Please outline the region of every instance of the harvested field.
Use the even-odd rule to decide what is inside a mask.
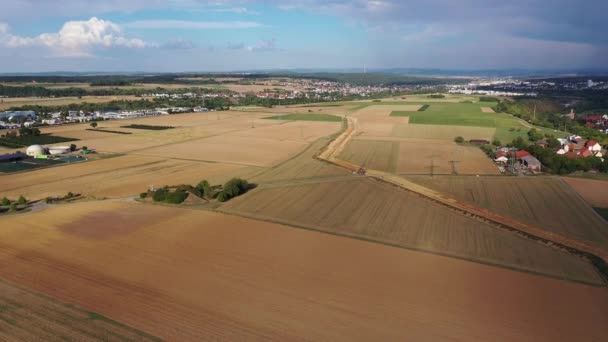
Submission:
[[[157,338],[109,319],[96,313],[87,311],[58,301],[44,295],[34,292],[4,281],[0,279],[0,301],[2,310],[0,310],[0,339],[6,341],[55,341],[59,340],[90,341],[116,340],[159,341]]]
[[[369,179],[350,180],[278,187],[261,187],[248,194],[228,202],[222,210],[287,224],[420,250],[567,279],[599,284],[604,284],[590,263],[511,233],[474,220],[425,200],[415,195]]]
[[[561,179],[570,186],[588,203],[592,206],[602,208],[608,208],[608,182],[606,181],[588,179],[568,177],[565,177]]]
[[[138,154],[152,156],[227,163],[252,166],[271,166],[276,164],[295,155],[306,147],[306,143],[295,141],[283,141],[279,144],[277,140],[267,139],[243,137],[224,135],[202,139],[193,140],[186,142],[152,148],[139,151]]]
[[[283,114],[274,116],[266,117],[265,119],[273,120],[288,121],[317,121],[338,122],[342,122],[343,118],[338,116],[325,114],[313,113],[305,113],[301,114]]]
[[[495,113],[495,110],[491,107],[481,107],[482,112],[485,113]]]
[[[399,156],[400,142],[383,141],[361,140],[351,140],[338,157],[340,159],[352,162],[365,168],[379,170],[389,172],[397,172],[397,167]]]
[[[0,175],[0,194],[18,198],[19,194],[34,199],[42,199],[49,196],[65,195],[69,191],[89,196],[102,197],[121,197],[132,196],[148,189],[150,185],[160,186],[183,183],[188,184],[195,184],[205,178],[213,180],[220,183],[228,179],[233,175],[244,175],[257,170],[236,165],[197,162],[180,160],[167,160],[163,158],[139,156],[123,156],[112,158],[80,163],[10,175]]]
[[[234,136],[255,138],[272,139],[277,141],[277,145],[285,141],[314,142],[320,138],[338,132],[342,126],[342,123],[319,122],[309,121],[286,122],[279,125],[265,126],[258,127],[258,122],[267,120],[258,119],[254,122],[256,129],[250,129],[229,133],[229,136]]]
[[[496,175],[500,174],[493,162],[478,148],[470,146],[461,146],[447,141],[424,139],[393,139],[371,140],[358,138],[350,142],[339,158],[372,169],[400,174],[453,174],[454,170],[458,174],[483,174]]]
[[[510,216],[523,222],[533,224],[550,231],[554,231],[579,240],[605,248],[608,243],[608,226],[592,212],[591,208],[568,186],[558,178],[548,177],[461,177],[441,176],[432,178],[431,177],[407,177],[411,180],[436,190],[450,194],[459,199],[470,202],[503,215]]]
[[[315,159],[314,157],[325,145],[329,143],[330,138],[321,138],[312,144],[304,151],[295,157],[288,160],[276,166],[266,170],[252,178],[252,181],[256,183],[268,183],[286,181],[294,181],[318,178],[324,178],[344,176],[349,175],[349,172],[343,169]]]
[[[431,339],[512,341],[519,340],[549,341],[558,340],[602,340],[608,321],[605,312],[608,302],[606,290],[458,260],[240,218],[200,211],[115,202],[73,204],[26,216],[5,218],[0,233],[0,276],[67,302],[75,304],[164,339],[179,341],[224,340],[420,340]],[[159,220],[108,240],[98,240],[64,233],[60,227],[77,223],[95,212],[126,212],[136,223],[141,216],[154,215]],[[109,217],[106,222],[111,225],[126,225],[122,219]]]
[[[482,127],[458,126],[426,125],[416,124],[417,125],[405,124],[396,124],[392,130],[390,136],[404,138],[427,139],[436,139],[453,141],[455,137],[460,136],[464,137],[465,140],[478,139],[492,140],[495,134],[496,128]]]

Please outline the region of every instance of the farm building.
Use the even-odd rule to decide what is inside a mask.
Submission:
[[[46,149],[43,146],[39,145],[31,145],[33,146],[29,146],[26,150],[26,155],[28,156],[35,157],[41,155],[46,155],[47,153]]]
[[[541,164],[539,160],[534,157],[530,155],[523,157],[519,159],[522,164],[527,167],[528,170],[533,171],[541,171]]]
[[[479,139],[473,139],[469,141],[471,144],[482,145],[486,145],[491,143],[487,140]]]
[[[10,154],[0,155],[0,163],[6,163],[19,161],[24,159],[27,158],[27,155],[22,153],[12,153],[14,154]]]

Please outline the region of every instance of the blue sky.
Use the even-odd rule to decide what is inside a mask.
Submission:
[[[225,71],[284,68],[379,68],[413,67],[422,68],[465,69],[508,68],[549,69],[608,68],[608,29],[604,16],[608,11],[607,0],[516,0],[508,1],[486,0],[353,0],[272,0],[268,1],[246,0],[109,0],[94,2],[83,0],[3,0],[0,12],[0,72],[73,71]]]

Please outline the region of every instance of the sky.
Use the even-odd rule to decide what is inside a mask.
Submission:
[[[333,69],[350,68],[431,68],[467,70],[486,69],[572,70],[581,69],[608,69],[608,28],[605,17],[608,12],[608,0],[367,0],[266,0],[102,0],[2,0],[0,4],[0,72],[96,71],[105,72],[189,72],[313,68]]]

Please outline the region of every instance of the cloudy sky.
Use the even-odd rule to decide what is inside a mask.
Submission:
[[[406,67],[456,69],[502,69],[506,68],[551,69],[608,68],[608,1],[604,0],[357,0],[220,0],[216,1],[196,0],[2,0],[0,6],[0,72],[71,71],[222,71],[279,68],[373,68]]]

